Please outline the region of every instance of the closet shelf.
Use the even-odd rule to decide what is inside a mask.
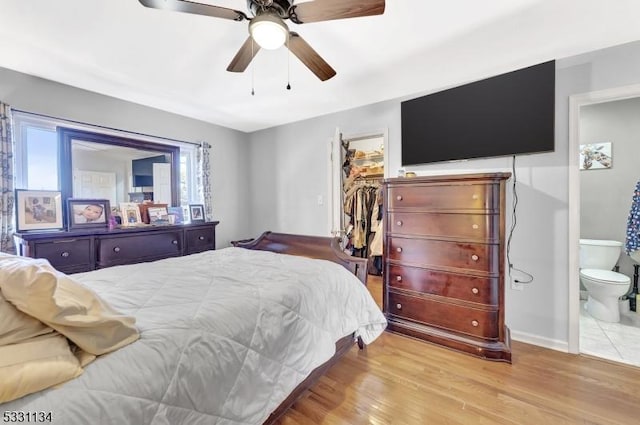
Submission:
[[[376,154],[374,155],[368,155],[364,157],[358,158],[354,158],[350,161],[354,162],[358,162],[377,161],[381,161],[384,159],[384,155],[380,154]]]
[[[369,174],[366,173],[362,174],[361,174],[356,178],[361,179],[380,178],[381,178],[385,175],[382,173],[373,173]]]

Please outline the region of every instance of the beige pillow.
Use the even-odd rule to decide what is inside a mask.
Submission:
[[[0,288],[5,298],[19,310],[39,320],[64,335],[83,350],[90,354],[99,355],[118,349],[138,339],[140,335],[135,327],[135,318],[123,315],[112,308],[93,291],[54,269],[47,261],[15,256],[1,256],[0,261]]]
[[[67,339],[56,332],[40,336],[15,344],[0,346],[0,403],[7,402],[64,382],[76,377],[83,372],[78,360],[71,351]]]
[[[38,320],[16,309],[16,307],[5,299],[0,289],[0,346],[17,343],[37,336],[53,332],[53,329],[47,326]]]

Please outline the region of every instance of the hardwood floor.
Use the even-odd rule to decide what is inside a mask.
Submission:
[[[355,347],[322,378],[317,385],[292,407],[280,421],[279,425],[344,424],[400,424],[494,425],[498,424],[529,425],[585,424],[628,425],[640,423],[640,368],[605,361],[584,356],[572,355],[513,341],[513,363],[490,362],[398,335],[386,332],[362,352]],[[381,282],[374,277],[368,286],[375,300],[381,303]]]

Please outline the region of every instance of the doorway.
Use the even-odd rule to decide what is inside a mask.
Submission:
[[[584,126],[586,118],[596,112],[621,102],[626,103],[640,97],[640,84],[624,87],[570,96],[569,124],[569,275],[569,352],[574,353],[582,353],[640,366],[640,356],[634,357],[631,353],[638,350],[628,350],[624,347],[630,342],[640,344],[640,325],[640,320],[634,323],[629,321],[640,315],[623,318],[619,324],[600,323],[589,317],[584,308],[584,302],[580,296],[581,289],[579,271],[580,264],[579,251],[579,241],[581,237],[593,239],[621,239],[624,244],[624,229],[594,228],[593,213],[589,211],[590,206],[581,194],[587,188],[581,187],[581,179],[587,185],[599,170],[585,171],[580,169],[580,145],[590,140]],[[613,184],[620,187],[610,189],[624,198],[622,202],[630,205],[633,187],[627,182],[623,184]],[[616,151],[616,141],[600,140],[604,142],[613,142],[613,161],[615,166],[616,156],[619,160],[626,158],[620,142]],[[620,258],[621,272],[630,276],[630,261],[623,251]],[[611,220],[618,222],[627,219],[618,217]],[[630,339],[628,335],[637,331],[637,336]],[[639,173],[631,178],[635,182],[640,177]],[[618,212],[619,217],[628,213],[628,208],[625,214]],[[624,338],[618,336],[626,334]],[[631,326],[625,329],[622,326]]]
[[[332,158],[338,159],[331,161],[332,188],[332,225],[333,233],[341,238],[343,250],[348,254],[369,259],[369,274],[380,275],[382,271],[382,182],[386,175],[388,167],[387,145],[387,131],[380,131],[355,135],[343,135],[337,129],[332,145]]]

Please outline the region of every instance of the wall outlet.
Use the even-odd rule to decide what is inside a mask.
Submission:
[[[524,290],[524,286],[522,283],[518,282],[516,282],[514,278],[511,278],[511,289],[514,290],[522,291]]]
[[[530,282],[530,277],[524,273],[516,269],[515,270],[512,265],[511,267],[509,275],[511,283],[511,289],[520,291],[524,291],[525,282]]]
[[[323,196],[321,195],[317,195],[317,203],[320,207],[321,206],[324,204]]]

